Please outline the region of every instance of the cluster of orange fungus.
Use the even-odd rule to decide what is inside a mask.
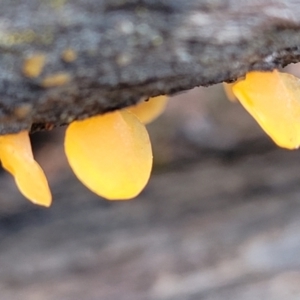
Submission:
[[[144,125],[152,121],[160,115],[166,107],[167,101],[167,96],[158,96],[150,99],[135,106],[129,108],[71,123],[66,131],[65,142],[65,152],[71,167],[80,181],[92,191],[98,195],[110,200],[126,200],[136,197],[144,188],[149,180],[152,168],[152,150],[150,140],[146,129]]]
[[[300,144],[300,80],[294,76],[286,73],[282,73],[275,70],[271,72],[251,72],[247,74],[245,79],[240,81],[233,85],[232,89],[234,94],[245,108],[254,118],[269,136],[273,139],[275,143],[281,147],[289,149],[294,149],[299,148]]]
[[[51,203],[51,193],[44,173],[38,163],[34,160],[30,143],[30,140],[27,131],[23,131],[17,134],[12,134],[0,136],[0,158],[4,169],[5,169],[13,175],[16,183],[21,193],[32,202],[44,206],[49,207]]]
[[[127,110],[128,110],[137,116],[140,121],[144,124],[146,124],[150,123],[160,116],[165,109],[168,101],[168,97],[164,95],[160,96],[159,96],[151,98],[145,101],[143,101],[134,106],[129,107]]]
[[[92,191],[97,194],[105,198],[112,200],[130,199],[136,196],[143,190],[149,179],[152,167],[152,150],[148,134],[144,125],[140,122],[136,116],[125,110],[104,114],[81,121],[76,121],[69,125],[66,132],[65,141],[65,151],[70,165],[78,179]]]
[[[143,123],[148,123],[160,115],[166,106],[166,96],[152,98],[147,102],[139,104],[133,108],[113,112],[79,121],[75,121],[68,126],[65,137],[65,152],[70,165],[78,179],[93,192],[107,199],[114,200],[124,200],[134,198],[143,190],[149,179],[152,168],[152,150],[148,133]],[[51,206],[51,195],[46,178],[42,170],[33,157],[28,132],[24,131],[17,134],[0,136],[0,157],[3,167],[14,176],[17,185],[22,194],[36,205]]]

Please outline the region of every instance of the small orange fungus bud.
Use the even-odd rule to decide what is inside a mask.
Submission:
[[[117,111],[71,123],[66,130],[65,143],[65,151],[70,165],[78,179],[91,190],[95,193],[105,198],[112,200],[124,200],[133,198],[141,192],[147,183],[149,179],[152,167],[152,151],[149,137],[144,125],[131,113],[125,110],[121,111]]]
[[[46,62],[46,56],[43,54],[35,54],[26,59],[23,65],[23,73],[26,77],[33,78],[38,77],[41,73],[43,69]]]
[[[64,72],[60,72],[49,76],[43,79],[42,84],[43,87],[48,88],[61,86],[66,84],[70,82],[71,81],[71,77],[70,74]]]
[[[70,63],[76,60],[77,56],[76,52],[73,49],[69,48],[67,49],[65,49],[62,54],[62,58],[65,62]]]
[[[151,122],[161,115],[165,109],[168,101],[168,97],[163,95],[151,98],[147,101],[145,101],[141,102],[134,106],[132,106],[126,109],[128,110],[137,116],[140,121],[144,124],[147,124]]]
[[[17,185],[21,193],[33,203],[44,206],[49,207],[52,199],[50,190],[44,173],[38,163],[34,160],[27,130],[19,133],[0,136],[0,157],[4,168],[14,176]]]
[[[272,72],[251,72],[246,75],[246,79],[240,81],[233,86],[233,92],[245,108],[254,118],[265,131],[274,141],[279,146],[290,149],[294,149],[300,147],[300,80],[294,76],[289,74],[279,72],[275,70]]]

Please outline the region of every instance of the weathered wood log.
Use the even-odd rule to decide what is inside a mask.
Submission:
[[[266,70],[300,61],[300,1],[290,0],[240,1],[210,0],[132,0],[128,1],[116,0],[31,0],[2,0],[0,4],[0,134],[15,132],[25,129],[31,130],[44,129],[69,123],[73,120],[128,106],[137,102],[141,99],[160,94],[170,94],[201,85],[205,86],[225,81],[231,81],[254,69]]]
[[[105,202],[90,193],[70,175],[61,176],[54,188],[57,198],[50,211],[29,205],[5,214],[2,206],[0,216],[0,276],[1,300],[35,299],[110,300],[114,299],[127,300],[219,300],[228,299],[232,300],[247,299],[290,300],[299,299],[300,261],[299,219],[300,209],[299,186],[300,181],[299,166],[299,153],[279,150],[261,155],[247,156],[230,165],[211,159],[188,166],[182,172],[174,170],[165,174],[154,175],[147,189],[139,198],[130,202]],[[7,197],[9,186],[2,177],[1,184],[2,197]],[[8,195],[15,203],[19,194],[11,190]]]

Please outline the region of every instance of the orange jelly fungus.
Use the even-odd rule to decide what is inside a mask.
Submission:
[[[168,101],[168,97],[163,95],[161,96],[153,97],[146,101],[141,102],[134,106],[132,106],[126,109],[127,110],[128,110],[138,117],[138,118],[143,124],[147,124],[151,122],[161,115],[165,109]]]
[[[272,72],[251,72],[246,75],[246,79],[240,81],[233,86],[233,92],[245,108],[254,118],[265,131],[274,141],[278,145],[285,148],[292,149],[298,148],[300,144],[300,80],[294,76],[289,74],[279,72],[275,70]]]
[[[142,191],[149,179],[152,167],[152,151],[149,137],[144,125],[131,113],[125,110],[122,110],[93,117],[80,121],[75,121],[68,126],[65,137],[65,152],[70,165],[78,179],[91,190],[95,193],[105,198],[112,200],[124,200],[136,197]]]
[[[30,143],[29,135],[27,131],[23,131],[19,133],[0,136],[0,157],[3,168],[12,174],[19,189],[22,194],[31,201],[36,204],[48,207],[51,205],[52,196],[48,184],[47,180],[43,171],[37,162],[34,160]]]

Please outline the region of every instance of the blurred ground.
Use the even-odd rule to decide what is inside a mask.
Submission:
[[[65,160],[62,147],[63,129],[33,136],[37,157],[49,177],[54,197],[53,206],[49,209],[35,207],[21,197],[9,175],[2,171],[0,181],[0,300],[7,300],[130,300],[263,300],[300,300],[300,151],[292,152],[278,149],[238,104],[227,102],[220,86],[215,88],[201,88],[173,97],[163,117],[149,127],[155,153],[155,170],[149,185],[138,199],[128,202],[108,202],[100,199],[91,193],[74,178]]]

